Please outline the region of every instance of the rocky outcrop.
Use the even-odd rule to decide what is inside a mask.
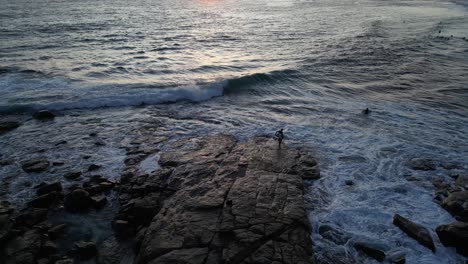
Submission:
[[[445,246],[454,247],[456,248],[458,253],[468,257],[468,223],[457,221],[447,225],[442,225],[437,227],[436,230],[440,240]]]
[[[436,170],[437,166],[437,164],[434,160],[425,158],[415,158],[410,161],[409,166],[414,170],[423,170],[425,171]]]
[[[435,252],[435,246],[430,233],[428,229],[405,218],[398,214],[395,214],[393,220],[393,224],[397,226],[408,235],[416,240],[421,244]]]
[[[150,174],[139,175],[136,169],[130,166],[121,178],[120,200],[122,204],[120,213],[114,222],[114,227],[119,230],[138,232],[143,237],[136,263],[312,263],[311,242],[309,236],[309,225],[306,215],[303,198],[303,179],[314,179],[320,176],[316,161],[308,155],[286,147],[279,150],[275,142],[266,138],[255,138],[246,143],[238,143],[233,137],[226,135],[214,135],[209,137],[184,139],[173,143],[168,150],[161,153],[159,161],[161,168]]]
[[[27,161],[22,164],[22,169],[26,172],[41,172],[47,170],[50,164],[48,160],[42,159],[36,159],[38,160],[33,160]]]
[[[48,120],[53,119],[55,118],[55,114],[47,110],[42,110],[38,111],[33,114],[33,118],[40,120]]]

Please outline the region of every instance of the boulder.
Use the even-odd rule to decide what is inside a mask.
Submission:
[[[54,182],[56,183],[47,184],[43,185],[39,187],[38,187],[36,191],[37,195],[43,195],[52,192],[61,192],[62,190],[62,186],[60,182]]]
[[[441,225],[436,228],[436,232],[441,242],[446,246],[455,247],[458,253],[468,257],[468,223],[457,221],[447,225]]]
[[[83,174],[79,171],[75,172],[70,172],[65,174],[64,177],[65,178],[68,180],[73,180],[78,178]]]
[[[435,252],[436,249],[430,233],[428,229],[405,218],[398,214],[395,214],[393,218],[393,224],[397,226],[404,232],[411,237],[419,242],[419,243]]]
[[[347,241],[352,237],[340,228],[336,226],[329,224],[324,224],[319,227],[319,234],[324,238],[328,240],[333,242],[338,245],[344,245],[348,242]]]
[[[457,192],[453,192],[448,195],[442,202],[442,207],[445,207],[444,208],[458,219],[464,221],[468,221],[468,191],[459,191]]]
[[[31,160],[23,163],[22,165],[22,169],[26,172],[41,172],[47,170],[47,169],[49,166],[49,161],[44,159],[39,159],[35,160]]]
[[[82,189],[77,189],[65,196],[65,198],[64,205],[66,210],[72,212],[81,212],[86,210],[92,205],[92,201],[90,196],[88,192]]]
[[[102,167],[101,165],[93,164],[92,164],[88,167],[88,171],[93,171],[97,170]]]
[[[425,158],[415,158],[410,161],[410,167],[414,170],[423,170],[425,171],[436,170],[437,166],[437,164],[434,160]]]
[[[100,195],[96,196],[92,196],[91,199],[94,207],[98,209],[100,209],[104,207],[107,202],[107,198],[103,195]]]
[[[47,110],[41,110],[39,111],[38,111],[33,114],[33,118],[40,120],[45,120],[54,119],[55,117],[55,115],[51,112]]]
[[[28,201],[28,206],[34,207],[37,208],[48,208],[50,207],[60,199],[62,198],[62,197],[61,193],[55,192],[51,192],[40,196],[29,202]]]
[[[396,249],[398,250],[393,250],[389,252],[385,253],[387,254],[387,258],[386,259],[389,263],[398,264],[405,264],[406,262],[406,252]]]
[[[2,121],[4,122],[0,122],[0,133],[4,133],[15,129],[19,127],[20,125],[20,123],[19,122],[11,121]]]
[[[468,189],[468,175],[458,175],[458,178],[457,176],[455,184],[458,186],[463,188]]]
[[[363,241],[359,241],[354,243],[354,247],[359,251],[360,251],[373,258],[379,261],[380,262],[384,261],[386,257],[386,253],[389,249],[390,248],[386,245],[381,243],[375,243]]]

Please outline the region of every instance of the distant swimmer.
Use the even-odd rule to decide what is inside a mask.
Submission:
[[[370,112],[369,108],[367,108],[361,112],[366,115],[369,114],[370,114],[371,110]]]
[[[278,140],[278,148],[281,149],[281,144],[284,138],[283,129],[279,129],[281,130],[276,131],[275,136]]]

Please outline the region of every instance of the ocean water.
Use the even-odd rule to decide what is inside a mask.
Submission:
[[[449,173],[468,173],[468,10],[465,1],[421,0],[417,1],[351,0],[268,1],[202,0],[71,1],[59,0],[50,1],[0,0],[0,114],[2,119],[18,119],[24,124],[18,129],[0,136],[0,158],[14,160],[14,165],[0,167],[0,196],[21,205],[31,197],[30,186],[45,180],[58,180],[69,170],[82,170],[92,163],[104,165],[98,172],[116,180],[124,166],[125,152],[122,148],[138,138],[151,136],[155,141],[216,132],[229,132],[244,140],[252,136],[270,134],[280,128],[285,128],[286,144],[312,151],[321,163],[322,179],[308,183],[309,216],[313,229],[314,249],[319,260],[329,252],[342,252],[362,263],[375,263],[354,251],[351,242],[360,239],[382,242],[407,253],[407,263],[464,263],[465,259],[440,243],[432,231],[437,247],[435,254],[404,234],[391,223],[393,214],[398,213],[430,228],[453,221],[453,217],[434,202],[431,178],[450,179]],[[441,162],[454,162],[464,165],[462,169],[449,171],[440,167],[434,172],[414,172],[406,164],[415,157],[431,158]],[[33,175],[24,174],[17,165],[22,161],[37,157],[66,161],[63,166]],[[321,237],[317,231],[321,224],[335,224],[353,235],[352,241],[346,245],[336,245]],[[50,109],[59,114],[53,122],[40,122],[29,117],[37,109]],[[103,240],[109,234],[101,231],[103,224],[94,218],[87,218],[92,239]],[[143,162],[143,170],[151,170],[151,160]],[[408,176],[421,177],[423,181],[407,181]],[[373,111],[365,117],[360,112],[367,107]],[[354,186],[345,185],[345,180],[353,180]],[[88,136],[95,131],[99,137]],[[64,139],[68,143],[55,145]]]

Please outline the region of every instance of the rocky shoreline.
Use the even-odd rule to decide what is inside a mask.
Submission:
[[[326,252],[318,258],[314,258],[310,225],[303,196],[306,186],[303,181],[318,179],[320,174],[316,160],[307,153],[286,147],[279,150],[275,141],[266,137],[256,137],[241,142],[229,135],[217,134],[201,137],[190,136],[174,141],[165,136],[155,137],[142,133],[139,140],[130,141],[124,148],[126,153],[120,180],[113,180],[100,174],[101,164],[87,163],[86,169],[66,172],[61,180],[29,186],[36,195],[27,201],[24,208],[17,208],[7,201],[0,202],[0,258],[7,263],[74,263],[84,261],[99,263],[348,263],[359,263],[356,254],[382,262],[405,263],[405,251],[401,247],[393,248],[382,241],[375,241],[362,237],[358,238],[333,224],[322,224],[315,230],[323,239],[337,245],[350,246],[354,252]],[[451,174],[451,178],[436,176],[432,178],[435,189],[434,200],[454,216],[457,221],[441,225],[433,230],[418,223],[418,219],[409,219],[395,211],[393,226],[436,254],[439,246],[454,247],[458,254],[467,256],[468,232],[467,175]],[[114,234],[104,241],[97,242],[85,236],[78,238],[66,235],[70,226],[53,220],[60,213],[79,216],[104,210],[117,202],[118,206],[106,223]],[[17,166],[27,174],[46,173],[56,167],[62,166],[64,162],[38,158],[23,161],[19,164],[2,157],[0,166]],[[410,161],[407,166],[414,171],[431,172],[442,166],[445,170],[461,170],[464,166],[418,158]],[[2,133],[8,133],[22,125],[9,121],[0,127]],[[104,146],[95,133],[90,133],[88,137],[94,139],[96,147]],[[428,180],[411,176],[406,180],[416,183]],[[54,119],[53,115],[42,113],[34,118]],[[55,145],[67,145],[66,140]],[[347,187],[355,184],[346,182]]]
[[[135,241],[133,248],[136,254],[135,263],[312,263],[312,246],[310,238],[310,228],[306,213],[303,196],[304,187],[303,179],[315,179],[319,177],[318,163],[309,155],[286,147],[278,150],[274,140],[263,137],[254,138],[244,143],[237,142],[231,135],[220,135],[182,139],[171,144],[166,150],[159,153],[159,169],[149,173],[142,172],[138,165],[157,150],[146,150],[141,143],[127,149],[126,167],[119,182],[113,182],[100,175],[84,175],[80,172],[71,172],[64,175],[64,180],[86,179],[80,184],[73,184],[65,189],[60,182],[44,183],[34,187],[37,197],[27,203],[26,207],[19,211],[10,207],[9,202],[2,202],[0,213],[3,225],[0,236],[2,259],[7,263],[70,263],[86,260],[93,260],[97,263],[119,263],[123,255],[119,245],[123,241]],[[85,214],[90,210],[98,210],[105,206],[109,192],[117,192],[121,208],[112,223],[117,238],[112,246],[106,248],[104,252],[92,241],[76,241],[73,247],[66,252],[60,251],[56,241],[67,228],[65,224],[51,225],[48,218],[53,212],[66,211],[72,214]],[[32,160],[21,164],[24,171],[31,173],[47,170],[52,163],[46,160]]]

